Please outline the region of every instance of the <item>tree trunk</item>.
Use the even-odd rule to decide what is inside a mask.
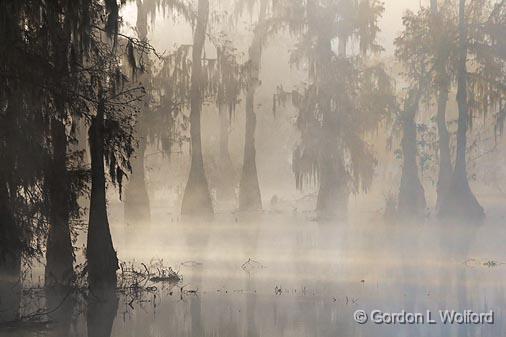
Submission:
[[[146,98],[141,104],[142,113],[136,126],[136,134],[138,138],[138,146],[132,159],[132,173],[126,187],[124,211],[125,221],[127,225],[132,225],[146,223],[150,223],[150,203],[147,188],[145,174],[145,152],[147,144],[146,115],[149,111],[149,103]],[[148,14],[146,8],[141,0],[136,0],[137,10],[137,17],[136,26],[138,33],[139,39],[144,42],[148,42],[147,35],[147,18]],[[138,80],[144,84],[148,80],[151,75],[149,68],[148,71],[142,74]]]
[[[137,32],[140,40],[146,42],[147,42],[148,26],[148,12],[145,5],[146,0],[136,0],[137,13],[136,24]]]
[[[344,164],[341,158],[330,155],[333,152],[328,152],[329,158],[325,158],[320,165],[319,176],[319,187],[317,199],[316,212],[318,219],[322,220],[329,219],[345,219],[347,215],[348,193],[346,187],[346,182],[344,173]]]
[[[21,234],[19,229],[16,224],[14,216],[12,212],[12,207],[9,196],[9,189],[6,181],[0,171],[0,300],[0,322],[12,321],[18,318],[18,313],[21,297],[21,284],[20,280],[21,266]]]
[[[145,160],[146,138],[145,132],[142,132],[143,129],[141,125],[137,131],[139,138],[138,148],[137,148],[132,161],[132,173],[126,188],[124,212],[125,220],[127,225],[146,224],[150,223],[150,203],[146,185],[145,172]]]
[[[445,199],[450,187],[452,174],[451,159],[449,140],[449,135],[446,122],[446,107],[448,99],[448,88],[445,86],[440,86],[438,96],[437,119],[439,155],[439,166],[437,186],[437,196],[436,209],[438,213],[441,207],[441,203]]]
[[[449,56],[447,51],[448,47],[443,39],[437,39],[436,47],[436,65],[438,93],[437,102],[437,118],[439,157],[439,167],[437,185],[437,191],[436,212],[439,212],[441,204],[449,190],[452,175],[451,158],[448,129],[446,122],[446,111],[450,81],[445,65]],[[431,22],[434,32],[436,32],[443,28],[443,23],[438,12],[438,5],[437,0],[431,0],[430,4],[431,14]]]
[[[231,160],[229,150],[229,129],[230,123],[229,112],[226,104],[220,104],[219,107],[220,132],[219,137],[219,151],[220,161],[225,164],[223,166],[227,165],[227,166],[231,164]]]
[[[459,115],[458,119],[457,142],[457,152],[454,170],[449,191],[446,199],[442,201],[439,214],[444,218],[450,218],[467,221],[481,221],[484,216],[484,212],[470,188],[467,176],[466,159],[467,136],[468,120],[469,116],[468,112],[467,91],[467,69],[466,65],[467,57],[467,26],[465,16],[465,0],[459,0],[459,59],[457,79],[458,83],[457,99]]]
[[[256,162],[255,134],[256,128],[255,97],[256,90],[260,83],[259,78],[261,64],[262,50],[262,43],[264,31],[264,23],[267,7],[266,1],[262,0],[257,25],[254,31],[253,39],[249,49],[249,58],[246,100],[246,111],[244,153],[242,170],[239,188],[239,211],[257,211],[262,209],[262,204]]]
[[[322,36],[319,41],[318,54],[320,58],[318,66],[318,99],[320,103],[320,107],[324,113],[323,116],[321,138],[322,153],[319,159],[319,188],[317,200],[316,211],[318,219],[324,221],[338,219],[344,220],[347,218],[348,188],[347,184],[343,149],[337,136],[338,128],[338,116],[331,113],[331,90],[334,90],[330,84],[332,80],[328,78],[329,74],[327,70],[330,65],[332,52],[331,47],[331,38]],[[343,36],[338,42],[339,57],[346,58],[346,40]]]
[[[51,119],[51,134],[53,151],[51,161],[47,171],[47,178],[49,201],[49,220],[50,220],[47,244],[45,274],[45,286],[49,287],[56,286],[69,286],[73,280],[73,263],[74,259],[69,222],[70,205],[68,199],[68,197],[71,192],[66,158],[67,154],[67,139],[65,127],[62,121]]]
[[[191,96],[190,126],[191,146],[191,166],[189,176],[184,193],[182,204],[182,215],[210,216],[213,215],[213,207],[211,199],[207,180],[204,169],[202,152],[201,133],[202,88],[203,81],[202,77],[202,54],[205,42],[206,32],[209,13],[209,0],[199,0],[198,5],[197,24],[194,36],[194,40],[192,52]]]
[[[239,211],[257,211],[262,209],[262,205],[256,163],[255,135],[256,123],[256,117],[254,109],[254,101],[255,89],[251,87],[252,81],[250,81],[250,87],[248,90],[246,100],[246,116],[245,139],[243,165],[239,188]]]
[[[431,11],[433,15],[437,14],[438,10],[438,1],[436,0],[430,0],[430,5]]]
[[[219,107],[220,132],[219,137],[219,159],[220,175],[218,185],[218,198],[225,200],[233,200],[234,196],[234,188],[236,175],[233,168],[229,150],[229,138],[230,114],[226,104],[220,104]]]
[[[420,97],[419,90],[416,89],[409,92],[404,106],[403,127],[402,149],[403,161],[402,173],[398,201],[398,211],[400,219],[414,219],[423,217],[425,213],[426,201],[424,193],[424,189],[419,179],[417,161],[417,138],[415,116],[418,108]]]
[[[70,206],[69,197],[71,193],[69,173],[67,167],[67,139],[65,127],[65,104],[60,92],[54,93],[57,116],[50,120],[52,155],[46,174],[47,178],[49,203],[49,227],[46,256],[45,279],[45,285],[49,287],[58,285],[69,286],[73,280],[73,250],[70,231]],[[57,81],[60,75],[68,72],[68,52],[71,39],[70,20],[66,15],[63,21],[63,27],[60,26],[60,9],[54,4],[49,7],[50,32],[52,46],[54,53],[53,59],[56,69],[55,76]]]
[[[114,250],[108,221],[106,201],[106,185],[104,163],[104,113],[105,108],[103,99],[102,97],[97,109],[97,115],[92,120],[89,132],[91,159],[91,190],[90,211],[86,253],[88,265],[88,282],[90,288],[108,288],[115,287],[117,282],[116,273],[118,266],[116,251]]]

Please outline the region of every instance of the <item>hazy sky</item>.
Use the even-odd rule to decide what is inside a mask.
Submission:
[[[382,31],[379,36],[380,42],[386,50],[386,54],[391,54],[393,50],[393,41],[402,28],[402,15],[407,9],[416,10],[421,5],[428,5],[430,0],[384,0],[385,10],[380,26]],[[166,32],[172,25],[169,23],[163,23],[159,22],[153,31],[156,34],[151,34],[150,38],[153,45],[158,48],[163,50],[172,47],[170,46],[159,46],[157,45],[162,39],[166,41],[167,35],[171,35],[175,32]],[[125,20],[129,25],[135,25],[136,7],[135,2],[130,2],[123,8],[122,13]],[[191,31],[183,31],[185,32],[180,32],[178,38],[181,38],[180,34],[187,35],[183,38],[184,40],[191,39]],[[163,36],[158,36],[163,30]]]
[[[392,53],[393,49],[393,41],[402,28],[402,15],[407,10],[415,10],[420,7],[420,3],[425,6],[429,4],[429,0],[384,0],[385,10],[380,26],[382,31],[380,35],[380,42],[385,48],[388,54]]]

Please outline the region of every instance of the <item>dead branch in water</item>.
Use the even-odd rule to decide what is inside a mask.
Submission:
[[[164,265],[163,260],[152,259],[149,263],[123,262],[119,264],[118,280],[115,292],[122,294],[126,305],[133,309],[135,303],[153,302],[150,298],[156,299],[157,293],[165,289],[170,289],[180,283],[183,278],[179,273]],[[19,311],[27,311],[19,314],[17,318],[9,321],[0,322],[0,329],[28,325],[52,323],[48,316],[60,310],[66,301],[73,300],[77,302],[85,302],[89,296],[96,296],[88,290],[87,279],[87,267],[85,263],[75,266],[75,276],[70,286],[66,287],[59,302],[49,309],[44,303],[47,296],[46,292],[52,289],[46,288],[39,282],[34,282],[25,278],[22,281],[21,296],[25,304]],[[196,294],[194,290],[181,290],[181,296]]]

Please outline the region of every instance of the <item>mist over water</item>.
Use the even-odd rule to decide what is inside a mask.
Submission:
[[[0,85],[0,337],[390,337],[395,336],[506,337],[506,206],[506,137],[502,136],[506,112],[505,2],[490,0],[259,0],[131,1],[91,0],[73,5],[65,1],[0,3]],[[444,324],[439,312],[493,314],[493,323]],[[435,322],[378,324],[372,313],[430,315]]]
[[[475,228],[456,224],[443,226],[431,223],[408,226],[401,224],[386,224],[375,215],[348,223],[319,224],[301,215],[285,211],[266,212],[253,220],[227,214],[217,214],[213,222],[202,224],[184,223],[154,226],[140,235],[134,230],[117,229],[118,246],[130,247],[124,258],[148,259],[154,255],[179,268],[189,288],[198,289],[200,294],[179,299],[176,289],[171,297],[166,290],[155,307],[151,302],[129,311],[127,320],[116,319],[112,336],[126,336],[129,331],[150,332],[149,336],[181,335],[198,336],[344,336],[354,335],[371,336],[409,335],[430,336],[462,336],[462,330],[470,335],[500,336],[506,327],[503,319],[504,269],[500,262],[504,255],[501,242],[505,231],[500,221]],[[471,326],[449,325],[376,325],[372,323],[360,325],[353,320],[353,312],[358,309],[391,312],[425,312],[430,309],[435,317],[439,310],[472,310],[476,312],[495,311],[495,324]],[[489,261],[498,261],[497,266],[486,266]],[[148,252],[145,248],[145,241],[152,243]],[[147,234],[151,240],[142,239]]]
[[[502,220],[493,218],[481,227],[456,224],[442,226],[436,222],[411,225],[386,223],[372,211],[346,223],[321,224],[302,214],[285,209],[270,210],[254,215],[219,213],[209,222],[183,222],[166,215],[166,209],[155,207],[151,225],[133,228],[111,220],[114,243],[121,261],[142,261],[147,264],[154,259],[174,268],[184,277],[180,284],[157,284],[157,291],[131,303],[129,295],[118,294],[119,301],[114,314],[98,317],[113,325],[110,336],[369,336],[409,335],[432,336],[502,336],[506,327],[503,317],[504,299],[505,255],[502,247],[505,230]],[[495,321],[493,325],[423,324],[418,325],[358,324],[352,318],[357,309],[372,311],[425,313],[428,309],[436,319],[440,310],[486,312],[493,309]],[[2,336],[64,336],[68,330],[73,336],[92,336],[85,327],[87,309],[76,297],[75,302],[65,301],[66,305],[48,316],[53,320],[38,331],[2,330]],[[69,329],[59,335],[62,324]]]

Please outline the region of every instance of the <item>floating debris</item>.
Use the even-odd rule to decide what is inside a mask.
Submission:
[[[491,260],[484,262],[483,265],[489,267],[495,267],[501,264],[502,264],[504,263],[499,263],[495,261]]]
[[[185,284],[187,285],[179,286],[180,294],[180,300],[183,300],[185,295],[186,296],[190,295],[197,296],[198,294],[198,288],[192,289],[184,289],[189,286],[189,284]]]
[[[359,298],[355,298],[346,296],[346,305],[351,304],[358,304],[358,302]]]
[[[203,266],[203,263],[191,260],[192,261],[186,261],[181,263],[180,265],[186,267],[192,268],[196,268],[199,267],[199,268]]]
[[[464,263],[467,267],[485,267],[492,268],[497,267],[501,265],[505,265],[506,263],[505,262],[501,262],[494,260],[480,259],[471,258],[464,261]]]
[[[250,258],[246,261],[246,262],[242,264],[241,269],[242,269],[247,272],[250,273],[254,271],[266,268],[264,265],[257,261]]]

